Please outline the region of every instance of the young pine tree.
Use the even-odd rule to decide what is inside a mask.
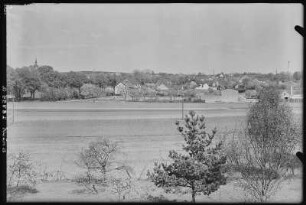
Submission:
[[[183,149],[187,154],[182,154],[174,150],[169,152],[169,156],[172,160],[172,164],[167,164],[163,163],[159,164],[156,163],[153,172],[147,174],[157,187],[185,187],[190,188],[192,197],[192,202],[195,202],[195,198],[196,194],[204,193],[204,195],[208,195],[217,190],[221,185],[225,184],[225,178],[222,174],[221,167],[226,161],[226,157],[221,152],[222,142],[212,145],[212,141],[215,136],[216,130],[215,128],[210,135],[205,130],[205,117],[196,115],[194,111],[190,111],[184,120],[184,126],[181,126],[177,120],[176,124],[179,132],[184,138],[186,145],[183,145]]]

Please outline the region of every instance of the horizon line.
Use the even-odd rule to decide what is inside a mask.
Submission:
[[[199,71],[200,72],[195,73],[183,73],[181,72],[177,73],[171,72],[173,73],[159,71],[155,71],[151,69],[146,68],[142,69],[134,69],[134,70],[129,72],[121,71],[114,71],[100,70],[94,69],[74,70],[64,71],[60,71],[54,68],[53,66],[49,65],[39,65],[39,67],[42,66],[49,66],[53,68],[55,72],[56,71],[61,73],[74,72],[96,72],[115,73],[132,73],[135,71],[139,71],[141,72],[146,71],[150,71],[154,72],[154,74],[162,73],[169,74],[174,74],[193,75],[199,75],[197,74],[201,73],[201,75],[217,75],[222,73],[225,74],[236,74],[234,73],[241,74],[245,73],[250,74],[271,74],[269,73],[275,74],[275,71],[266,72],[246,71],[236,71],[230,72],[222,71],[211,73],[207,73]],[[280,71],[279,69],[275,69],[278,70],[278,73],[290,73],[292,74],[296,72],[303,72],[299,69],[294,71]],[[19,68],[33,66],[31,65],[19,67],[13,67],[8,64],[6,65],[14,69]]]

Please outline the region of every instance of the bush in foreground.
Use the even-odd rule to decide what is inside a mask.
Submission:
[[[116,171],[122,171],[123,175],[121,176],[126,176],[126,178],[130,178],[130,172],[132,172],[132,168],[126,165],[119,165],[115,162],[114,157],[118,150],[118,144],[107,139],[101,139],[96,141],[90,142],[88,148],[84,149],[79,153],[79,157],[76,163],[77,165],[85,170],[84,174],[77,176],[74,181],[78,184],[85,187],[89,191],[92,193],[99,193],[99,190],[104,190],[104,186],[111,186],[115,190],[118,195],[120,200],[123,195],[124,189],[126,188],[123,181],[119,179],[112,177],[110,173]]]
[[[38,193],[38,190],[36,188],[26,185],[22,185],[20,186],[8,187],[7,190],[7,199],[8,201],[12,201],[16,200],[20,198],[26,194],[33,194]]]
[[[8,175],[7,173],[8,179],[8,184],[7,182],[8,187],[17,187],[21,185],[34,186],[36,183],[37,174],[39,174],[34,170],[34,166],[30,158],[30,153],[20,152],[18,153],[9,155],[8,160]]]
[[[38,173],[35,171],[33,162],[32,161],[29,153],[21,152],[15,154],[11,154],[8,156],[7,179],[7,197],[9,201],[14,200],[28,193],[35,193],[39,192],[35,189],[36,182],[37,184],[37,179]]]

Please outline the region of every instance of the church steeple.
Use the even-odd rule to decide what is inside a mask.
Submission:
[[[38,68],[37,59],[37,57],[35,60],[34,67],[37,68]]]

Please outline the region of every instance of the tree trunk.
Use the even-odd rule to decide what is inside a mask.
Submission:
[[[98,193],[97,189],[96,189],[94,184],[93,183],[92,187],[96,194]]]
[[[17,88],[16,95],[17,93],[17,100],[20,101],[22,97],[21,94],[21,90]]]
[[[195,193],[196,195],[195,189],[193,181],[191,185],[192,193],[192,203],[195,203]]]
[[[19,167],[18,172],[18,176],[16,188],[17,186],[18,188],[20,180],[21,176],[21,171]]]
[[[192,202],[195,203],[195,192],[196,191],[192,190]]]

